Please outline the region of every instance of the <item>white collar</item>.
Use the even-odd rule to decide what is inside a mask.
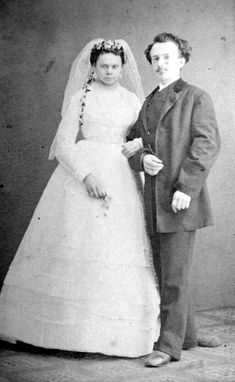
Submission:
[[[159,86],[159,91],[160,91],[168,86],[179,79],[181,77],[179,76],[177,77],[168,83],[164,85],[160,83]]]

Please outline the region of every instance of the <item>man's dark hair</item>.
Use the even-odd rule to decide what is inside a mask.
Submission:
[[[146,57],[150,64],[151,62],[151,57],[150,52],[152,48],[155,43],[162,43],[170,41],[176,44],[177,45],[181,55],[181,57],[184,57],[186,62],[190,61],[189,60],[192,49],[191,47],[186,40],[182,39],[175,35],[171,33],[169,33],[163,32],[165,33],[161,33],[156,36],[155,37],[152,43],[148,45],[147,49],[144,52]]]

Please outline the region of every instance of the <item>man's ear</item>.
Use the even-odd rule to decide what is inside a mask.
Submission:
[[[185,58],[183,57],[181,57],[180,60],[180,68],[182,69],[186,62]]]

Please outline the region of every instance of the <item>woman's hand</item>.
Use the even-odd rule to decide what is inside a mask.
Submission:
[[[122,147],[123,147],[122,152],[125,157],[128,158],[132,157],[139,149],[143,147],[142,140],[141,138],[137,138],[133,140],[125,143]]]
[[[106,193],[96,178],[93,174],[88,174],[83,181],[85,185],[87,191],[90,197],[100,198],[104,198],[107,194]]]

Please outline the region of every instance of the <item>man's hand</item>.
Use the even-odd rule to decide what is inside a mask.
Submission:
[[[177,213],[178,211],[188,209],[190,205],[191,199],[192,198],[188,195],[182,192],[177,190],[174,194],[173,197],[171,206],[174,213]]]
[[[133,140],[125,143],[123,145],[122,154],[127,158],[129,158],[133,156],[139,149],[143,147],[142,140],[141,138],[137,138]]]
[[[163,164],[161,160],[155,156],[151,154],[145,154],[143,158],[143,165],[145,172],[152,176],[153,176],[157,175],[159,171],[163,168]]]
[[[106,193],[94,175],[90,174],[89,173],[83,181],[86,187],[86,189],[90,197],[100,198],[104,198],[107,194]]]

